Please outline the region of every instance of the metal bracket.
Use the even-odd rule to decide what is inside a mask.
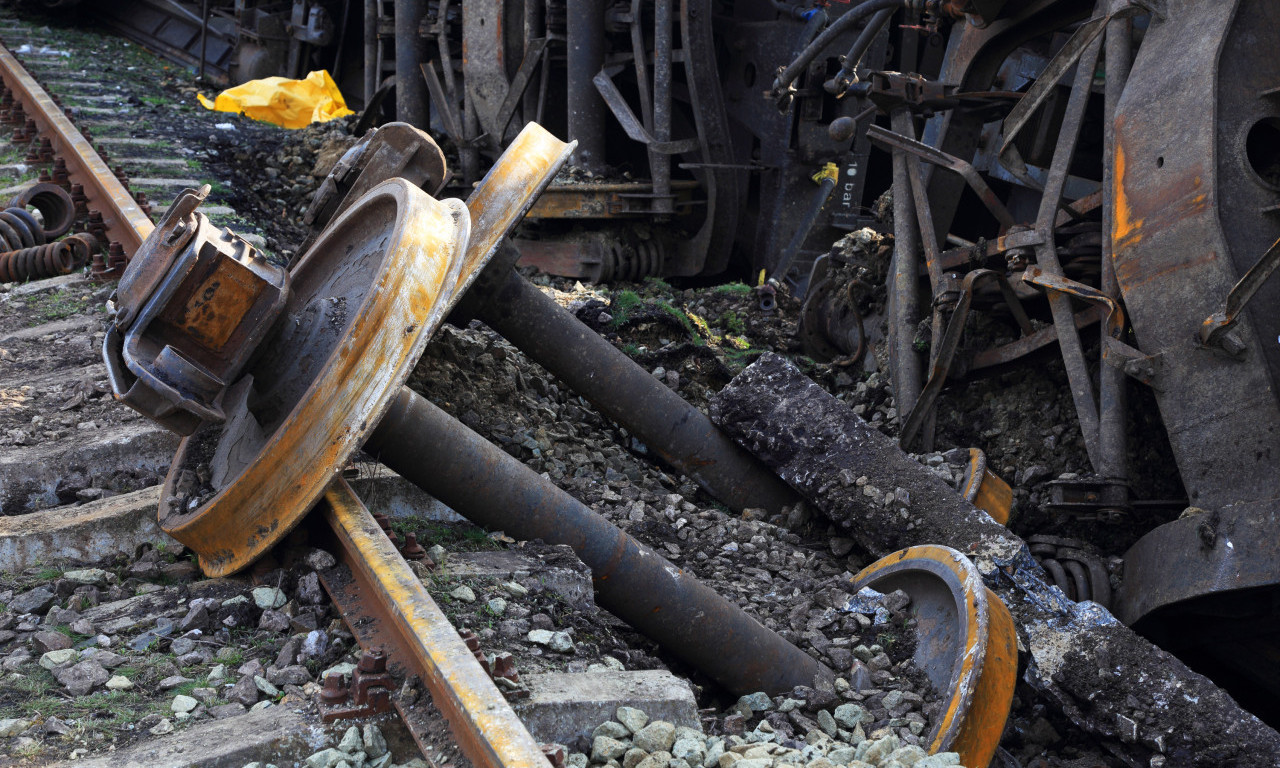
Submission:
[[[1199,329],[1199,338],[1202,344],[1222,349],[1237,359],[1242,359],[1247,349],[1246,345],[1233,330],[1237,323],[1239,314],[1280,265],[1280,240],[1277,240],[1241,278],[1230,291],[1222,309],[1206,318]]]

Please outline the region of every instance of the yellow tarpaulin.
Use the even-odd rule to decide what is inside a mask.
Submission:
[[[326,70],[311,71],[304,80],[293,80],[281,77],[274,77],[250,81],[223,91],[212,102],[201,94],[197,94],[200,103],[207,108],[219,111],[242,113],[254,119],[269,122],[287,128],[302,128],[314,122],[323,122],[354,113],[346,107],[341,93]]]

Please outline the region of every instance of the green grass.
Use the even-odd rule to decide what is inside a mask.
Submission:
[[[717,293],[740,297],[745,297],[750,295],[753,290],[751,286],[738,282],[733,283],[729,283],[718,286],[712,290]]]
[[[639,294],[630,290],[624,290],[616,293],[612,298],[610,305],[610,311],[612,315],[612,327],[616,328],[625,324],[644,303]]]
[[[746,329],[745,322],[734,310],[728,310],[721,315],[719,322],[726,332],[737,335],[743,334]]]
[[[62,319],[77,314],[85,312],[90,306],[90,295],[73,295],[62,289],[36,295],[31,299],[31,307],[33,320],[32,325],[37,325]],[[52,579],[61,575],[61,570],[51,569],[41,572],[41,579]],[[53,575],[44,576],[45,572]]]
[[[36,574],[36,578],[42,581],[49,581],[61,577],[63,573],[62,569],[54,567],[50,567],[42,569]]]

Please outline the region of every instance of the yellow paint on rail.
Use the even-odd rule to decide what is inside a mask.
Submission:
[[[397,633],[420,678],[431,693],[433,703],[445,714],[464,753],[477,768],[548,768],[548,762],[537,744],[452,626],[345,480],[339,478],[327,485],[322,506],[324,517],[351,557],[348,564],[363,571],[355,579],[373,587],[370,597],[380,602],[377,612],[391,617]]]
[[[66,162],[71,181],[82,184],[90,198],[92,208],[101,205],[104,224],[113,240],[117,238],[130,258],[155,226],[83,135],[66,116],[63,111],[5,47],[0,44],[0,76],[41,130],[41,136],[50,140],[55,154]],[[97,189],[101,194],[92,194]]]

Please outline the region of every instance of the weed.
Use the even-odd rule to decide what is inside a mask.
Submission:
[[[616,293],[612,298],[610,305],[610,311],[613,318],[611,324],[615,329],[625,324],[643,304],[643,300],[636,292],[629,290],[624,290]]]
[[[660,277],[652,276],[644,277],[644,283],[649,287],[657,291],[663,292],[668,294],[672,292],[672,286]]]
[[[48,581],[56,579],[62,576],[64,570],[54,567],[42,568],[36,575],[37,580]]]
[[[664,301],[658,301],[656,306],[677,320],[689,335],[693,343],[698,346],[704,346],[705,342],[700,330],[706,329],[706,334],[710,335],[709,329],[706,328],[706,323],[695,315],[691,315]]]
[[[739,335],[743,334],[746,329],[745,322],[734,310],[728,310],[721,315],[720,319],[720,323],[727,333]]]
[[[65,290],[60,289],[36,295],[32,300],[31,305],[33,312],[33,325],[59,320],[86,311],[89,307],[89,297],[73,295]],[[55,578],[62,574],[59,570],[54,576],[46,578]]]
[[[714,287],[714,292],[738,297],[745,297],[751,294],[753,290],[750,286],[740,282],[733,282]]]

